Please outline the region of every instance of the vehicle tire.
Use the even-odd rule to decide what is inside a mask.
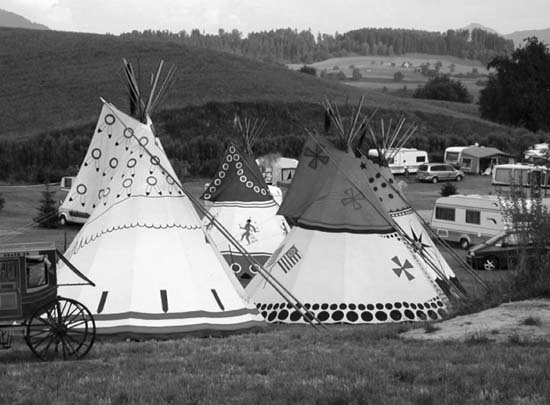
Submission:
[[[465,238],[461,238],[459,242],[462,249],[466,250],[469,249],[470,245],[469,241]]]
[[[59,223],[62,227],[63,226],[67,225],[67,221],[65,216],[61,216],[59,219]]]
[[[431,182],[435,184],[439,182],[437,181],[439,181],[437,177],[433,177],[431,181]]]
[[[483,259],[483,269],[487,271],[492,271],[498,268],[498,260],[496,257],[492,256],[489,256]]]
[[[463,177],[461,175],[457,175],[459,176],[456,176],[456,181],[458,182],[462,181]]]

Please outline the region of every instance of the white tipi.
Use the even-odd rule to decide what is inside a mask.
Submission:
[[[97,161],[84,167],[100,168],[79,174],[76,185],[96,192],[83,194],[80,201],[95,207],[89,219],[74,239],[65,254],[76,267],[96,284],[95,288],[67,284],[79,283],[63,264],[58,270],[58,278],[62,294],[76,299],[88,307],[94,316],[98,334],[114,334],[163,337],[187,332],[208,333],[215,331],[231,331],[260,326],[264,321],[203,230],[200,219],[189,200],[181,191],[175,174],[158,140],[153,134],[149,119],[145,124],[123,113],[105,102],[86,160],[97,146],[101,153]]]
[[[444,293],[430,275],[428,265],[412,244],[405,240],[382,205],[380,199],[369,186],[367,177],[362,174],[363,167],[354,154],[337,149],[325,139],[311,135],[304,147],[294,179],[278,213],[294,219],[296,225],[266,264],[266,268],[321,321],[327,323],[370,323],[437,320],[446,314],[448,302]],[[253,279],[247,289],[263,315],[269,322],[304,322],[300,314],[281,301],[270,286],[259,279]],[[345,139],[347,146],[351,145],[352,139]],[[387,196],[390,200],[396,197],[391,193]]]

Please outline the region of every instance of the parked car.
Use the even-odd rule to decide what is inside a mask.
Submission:
[[[419,166],[416,177],[420,181],[436,183],[440,181],[452,180],[457,181],[461,181],[464,177],[464,171],[459,170],[448,164],[438,163],[427,163]]]
[[[501,232],[484,242],[472,248],[467,255],[467,261],[473,268],[491,271],[499,269],[512,269],[517,265],[520,254],[525,253],[527,259],[532,259],[537,257],[539,248],[533,245],[530,236],[525,232],[520,232],[508,229]]]

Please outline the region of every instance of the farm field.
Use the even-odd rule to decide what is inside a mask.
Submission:
[[[420,324],[389,324],[391,325],[337,326],[316,329],[297,325],[270,325],[254,332],[205,338],[187,337],[179,339],[134,341],[102,338],[97,340],[89,355],[82,361],[48,363],[36,361],[20,335],[16,336],[11,350],[0,350],[0,372],[3,388],[0,392],[0,403],[101,403],[106,404],[139,403],[393,403],[418,404],[449,403],[492,403],[543,404],[550,400],[550,371],[547,366],[550,359],[549,342],[511,340],[494,344],[488,331],[481,331],[465,337],[465,342],[447,340],[442,342],[403,340],[401,333],[418,326],[430,333],[432,327]],[[43,185],[22,187],[0,186],[0,191],[6,200],[5,208],[0,214],[0,239],[13,229],[22,229],[31,222]],[[405,194],[425,218],[438,195],[441,184],[417,183],[413,176],[397,178],[406,182]],[[68,241],[77,233],[77,226],[48,231],[33,227],[13,236],[13,241],[53,240],[61,249],[66,232]],[[460,183],[454,183],[460,193],[486,193],[490,188],[490,177],[468,176]],[[470,294],[476,294],[479,288],[468,275],[456,266],[456,272]],[[205,179],[196,179],[185,183],[195,197],[201,193]],[[491,284],[505,278],[506,272],[478,273]]]
[[[475,78],[461,77],[456,79],[461,81],[473,97],[475,103],[479,98],[479,93],[482,88],[477,82],[489,73],[485,66],[479,61],[468,60],[444,55],[414,54],[407,54],[396,56],[364,56],[333,58],[311,64],[316,69],[318,74],[322,72],[331,73],[342,72],[347,78],[351,80],[353,70],[358,69],[361,74],[362,78],[356,81],[347,81],[343,83],[362,90],[394,91],[401,90],[405,87],[411,93],[419,86],[423,85],[427,82],[428,78],[417,71],[421,65],[428,64],[432,70],[437,63],[441,63],[440,73],[452,75],[470,75],[475,68],[481,77]],[[394,75],[400,71],[403,75],[403,80],[399,82],[394,81]],[[298,69],[303,65],[288,65],[292,69]]]

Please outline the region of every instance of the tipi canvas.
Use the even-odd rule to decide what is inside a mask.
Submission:
[[[359,160],[359,164],[365,168],[362,173],[377,197],[383,202],[383,206],[392,218],[395,224],[409,241],[428,264],[428,272],[438,285],[448,296],[457,295],[464,291],[460,282],[432,239],[426,225],[404,197],[389,167],[372,162],[369,158],[362,156]],[[388,198],[391,193],[394,198]]]
[[[337,149],[325,139],[311,135],[304,147],[296,173],[278,214],[292,218],[296,224],[267,263],[265,267],[321,321],[327,323],[372,323],[435,320],[445,316],[448,303],[445,295],[431,276],[427,264],[413,245],[407,242],[393,224],[392,219],[382,205],[384,201],[368,186],[368,178],[362,172],[366,167],[352,154]],[[271,322],[303,322],[303,318],[282,301],[268,284],[256,278],[246,288],[265,318]],[[385,197],[391,201],[397,196],[389,192]]]
[[[260,171],[253,158],[248,154],[243,152],[234,144],[229,144],[214,178],[210,183],[202,196],[205,201],[212,202],[210,213],[228,231],[241,243],[251,257],[260,264],[264,264],[284,238],[290,229],[283,216],[277,215],[279,205],[275,200]],[[205,218],[204,223],[214,242],[237,276],[245,283],[257,273],[256,265],[251,263],[249,259],[237,251],[221,232],[213,225],[211,219]]]
[[[81,271],[95,283],[96,287],[73,285],[62,287],[60,292],[81,302],[88,307],[94,316],[99,334],[162,336],[189,332],[232,331],[261,325],[263,321],[221,256],[216,252],[202,228],[201,221],[191,203],[178,186],[177,179],[159,142],[152,132],[149,118],[145,124],[121,112],[105,102],[83,167],[76,180],[75,188],[83,190],[73,200],[93,209],[89,219],[71,243],[66,253],[67,258]],[[78,283],[71,272],[62,265],[58,271],[60,285]]]

